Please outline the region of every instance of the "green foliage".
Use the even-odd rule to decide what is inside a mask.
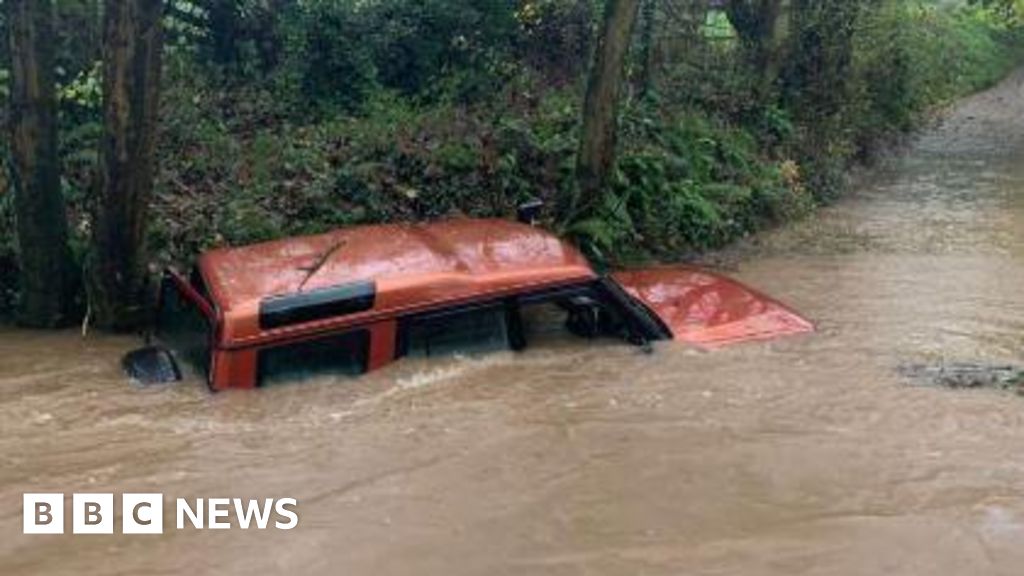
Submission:
[[[517,59],[533,69],[542,73],[554,83],[561,85],[576,82],[586,70],[593,43],[595,14],[600,13],[600,8],[595,1],[563,0],[526,0],[519,3],[515,16],[519,26],[519,31],[515,39],[515,50]]]
[[[653,17],[655,91],[627,90],[621,121],[618,162],[612,185],[597,206],[574,207],[581,96],[600,6],[597,0],[171,0],[167,6],[159,169],[148,244],[158,263],[184,263],[202,250],[357,224],[465,215],[510,217],[519,201],[536,197],[547,201],[542,223],[576,239],[598,262],[679,257],[735,240],[762,227],[799,216],[841,191],[848,165],[890,134],[912,130],[935,105],[993,83],[1018,62],[1022,51],[1018,0],[980,1],[971,6],[889,0],[793,0],[797,15],[782,18],[789,31],[777,39],[776,64],[757,71],[724,10],[701,11],[697,2],[658,5]],[[88,239],[90,206],[102,120],[98,4],[95,0],[58,1],[62,175],[75,250],[80,253]],[[13,302],[15,266],[10,196],[0,185],[0,313]],[[628,70],[638,85],[646,62],[636,49]],[[0,92],[6,90],[7,70],[0,69]]]
[[[855,63],[856,77],[862,79],[853,100],[853,119],[861,148],[886,131],[912,129],[930,107],[961,95],[990,86],[1005,75],[1017,62],[1021,46],[1017,33],[1003,29],[988,11],[969,8],[949,10],[930,5],[890,2],[865,17],[864,32],[858,37]]]
[[[277,98],[287,103],[286,108],[300,116],[314,112],[323,115],[355,112],[380,89],[393,90],[407,96],[435,98],[453,96],[459,99],[476,99],[493,93],[516,67],[512,57],[519,25],[514,4],[487,0],[429,0],[413,2],[402,0],[308,0],[301,2],[278,2],[274,12],[271,0],[234,2],[234,9],[224,9],[224,0],[179,1],[176,22],[203,22],[208,30],[196,39],[207,62],[219,63],[221,71],[229,72],[225,79],[250,82],[271,78]],[[197,12],[186,7],[205,3],[206,7]]]
[[[371,50],[366,40],[367,22],[355,8],[355,2],[338,2],[327,0],[316,0],[308,3],[294,4],[282,17],[279,31],[284,47],[283,63],[278,74],[279,81],[283,87],[282,94],[292,99],[291,106],[301,111],[304,102],[311,102],[323,107],[335,106],[346,112],[357,109],[376,86],[377,76]]]
[[[969,0],[970,6],[979,6],[991,11],[995,15],[1003,20],[1010,25],[1019,25],[1024,17],[1024,0]]]
[[[54,2],[57,29],[55,53],[57,66],[56,70],[58,81],[61,85],[66,85],[93,69],[100,56],[100,44],[101,30],[99,1],[95,0],[59,0]]]
[[[372,5],[366,12],[366,18],[371,22],[373,59],[379,71],[381,85],[408,95],[419,94],[448,74],[455,76],[457,93],[469,95],[492,91],[487,89],[491,80],[500,76],[517,28],[513,3],[487,0],[425,0],[417,3],[400,0],[383,0]]]
[[[194,72],[170,79],[172,86],[165,91],[165,113],[161,142],[163,162],[157,190],[156,214],[150,245],[161,261],[176,261],[214,245],[245,243],[293,234],[317,232],[354,224],[439,217],[448,215],[511,216],[517,203],[534,196],[549,200],[552,220],[572,183],[578,112],[572,91],[538,91],[538,83],[525,79],[510,85],[490,102],[471,106],[446,102],[417,103],[398,94],[379,91],[363,104],[360,115],[339,114],[292,123],[280,111],[282,103],[265,90],[255,86],[225,90]]]
[[[292,4],[274,19],[281,60],[261,82],[236,71],[230,84],[186,60],[172,68],[165,94],[164,151],[151,244],[162,261],[180,260],[213,245],[243,243],[355,224],[439,217],[450,215],[509,216],[517,203],[532,196],[547,200],[545,222],[575,238],[596,259],[611,262],[652,257],[671,258],[727,243],[761,227],[801,215],[840,189],[849,160],[882,133],[912,128],[929,105],[978,86],[1006,71],[1005,33],[978,11],[946,12],[891,2],[871,8],[849,33],[849,60],[812,64],[809,71],[850,76],[843,91],[812,101],[811,115],[760,91],[746,66],[728,64],[739,56],[722,13],[707,21],[701,33],[723,36],[705,46],[707,67],[670,80],[670,97],[628,103],[622,122],[619,160],[612,189],[600,205],[571,213],[580,103],[578,79],[563,85],[568,69],[534,51],[536,43],[585,47],[576,31],[559,40],[554,24],[577,22],[580,29],[590,26],[580,3],[546,0],[521,3],[516,10],[477,0],[439,0],[423,3],[384,0],[372,3],[312,1]],[[828,130],[812,139],[813,120],[825,117]],[[940,59],[963,61],[963,69],[930,65]]]
[[[782,166],[762,156],[755,138],[749,131],[713,121],[694,113],[672,115],[648,106],[641,106],[630,110],[626,118],[626,137],[634,145],[624,150],[619,162],[614,193],[608,202],[568,229],[596,256],[615,261],[640,257],[672,257],[722,245],[768,224],[805,213],[813,204],[794,174],[788,181],[784,176]]]
[[[723,244],[770,223],[804,214],[817,203],[833,199],[843,187],[851,161],[868,155],[884,137],[914,129],[936,104],[987,86],[1004,76],[1020,58],[1021,33],[990,11],[969,7],[941,8],[933,4],[889,1],[795,2],[785,68],[778,85],[782,93],[781,104],[775,104],[775,92],[758,88],[756,74],[741,62],[745,55],[735,43],[707,42],[696,65],[671,72],[664,83],[671,97],[633,105],[625,116],[616,187],[608,200],[584,213],[569,229],[595,256],[614,260],[642,255],[670,257]],[[720,13],[706,22],[700,36],[708,38],[708,23],[721,20]],[[728,38],[727,30],[714,36]]]
[[[845,11],[829,10],[824,3],[805,2],[804,14],[798,13],[791,49],[797,56],[791,59],[782,80],[786,105],[797,119],[795,137],[786,148],[804,167],[808,186],[819,200],[833,199],[843,187],[843,174],[854,158],[868,158],[879,142],[894,134],[913,130],[936,105],[991,85],[1006,74],[1019,60],[1023,47],[1021,29],[1010,28],[990,10],[964,6],[942,7],[934,3],[881,1],[844,3]]]

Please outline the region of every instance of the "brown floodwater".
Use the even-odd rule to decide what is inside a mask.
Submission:
[[[1024,76],[1021,72],[994,90],[965,101],[906,151],[859,179],[851,196],[814,217],[716,255],[736,276],[784,300],[818,322],[818,334],[708,353],[663,343],[649,356],[631,347],[557,341],[517,354],[437,361],[406,361],[354,381],[327,381],[248,392],[211,394],[197,381],[146,390],[125,383],[117,359],[135,339],[0,330],[0,574],[474,574],[909,575],[1020,574],[1024,566],[1024,397],[995,389],[955,390],[913,384],[899,374],[904,365],[955,362],[1001,365],[1024,362]],[[297,498],[300,521],[295,530],[173,530],[173,509],[165,510],[166,533],[158,536],[21,535],[23,492],[162,492],[167,497]]]

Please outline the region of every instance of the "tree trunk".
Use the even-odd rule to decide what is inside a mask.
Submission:
[[[736,31],[747,61],[754,72],[757,82],[758,91],[764,93],[776,79],[777,67],[775,63],[776,41],[775,36],[777,24],[782,7],[782,0],[728,0],[727,11],[730,22]]]
[[[597,205],[611,174],[615,159],[618,101],[624,74],[624,63],[629,49],[637,14],[639,0],[606,0],[605,15],[590,76],[583,109],[583,126],[577,164],[577,174],[580,194],[578,205],[587,208]]]
[[[655,86],[655,73],[656,63],[655,59],[656,45],[657,0],[642,0],[642,26],[640,36],[640,74],[639,83],[641,96],[645,97],[656,91]]]
[[[60,184],[57,136],[57,106],[54,69],[53,5],[47,0],[8,0],[6,5],[11,56],[10,124],[19,262],[21,274],[18,320],[21,324],[37,327],[54,327],[69,321],[75,292],[75,276],[68,243],[67,221]]]
[[[104,131],[101,146],[101,162],[90,275],[90,302],[98,327],[125,331],[137,327],[143,322],[147,300],[145,246],[146,217],[154,180],[159,84],[161,69],[162,37],[161,20],[163,5],[162,0],[105,0],[103,84]]]

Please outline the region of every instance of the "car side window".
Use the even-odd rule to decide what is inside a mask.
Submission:
[[[567,333],[579,337],[591,339],[609,336],[624,336],[624,326],[620,309],[591,286],[578,286],[567,289],[528,295],[520,299],[520,307],[525,336],[528,340],[535,337],[546,338],[563,336]]]
[[[608,336],[628,337],[630,331],[624,321],[621,308],[594,285],[576,285],[509,298],[464,309],[456,309],[401,319],[397,347],[397,356],[428,357],[449,356],[457,354],[471,355],[500,350],[522,350],[532,338],[557,339],[566,333],[590,339]]]
[[[364,329],[311,340],[267,348],[260,351],[258,358],[259,382],[263,386],[306,380],[321,376],[356,376],[366,372],[370,338],[369,331]]]
[[[461,354],[472,355],[501,350],[508,350],[511,346],[509,335],[509,314],[506,308],[501,306],[445,312],[403,320],[401,327],[399,349],[403,355],[415,357],[435,357]]]

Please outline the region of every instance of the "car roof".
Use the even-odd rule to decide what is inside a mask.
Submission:
[[[535,227],[505,220],[464,218],[430,223],[359,226],[311,236],[296,237],[235,248],[214,249],[201,256],[198,265],[215,307],[223,317],[221,345],[254,343],[269,334],[259,327],[259,303],[267,298],[305,293],[361,282],[374,282],[375,299],[371,310],[342,318],[308,322],[308,329],[322,330],[326,324],[353,323],[386,313],[393,315],[407,311],[441,306],[446,302],[482,299],[539,288],[589,280],[597,277],[585,258],[572,246],[551,233]],[[295,326],[280,330],[291,331],[303,329]]]

